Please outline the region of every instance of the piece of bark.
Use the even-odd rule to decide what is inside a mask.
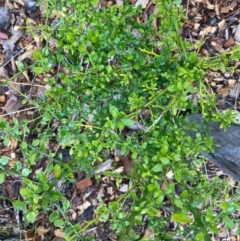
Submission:
[[[4,40],[8,40],[11,34],[9,32],[2,30],[4,31],[0,31],[0,39]]]
[[[76,183],[76,188],[79,190],[83,190],[92,185],[92,183],[91,179],[86,177],[86,178],[83,179]]]
[[[211,122],[206,125],[203,120],[202,115],[198,114],[193,114],[188,117],[191,122],[195,122],[199,125],[198,133],[200,133],[205,129],[210,127],[210,134],[213,138],[214,142],[217,146],[213,149],[215,149],[214,153],[207,153],[203,151],[201,154],[209,160],[215,164],[227,174],[237,181],[240,181],[240,126],[235,125],[231,125],[226,131],[220,129],[220,124],[215,122]],[[196,132],[191,131],[187,133],[194,139],[196,135]]]

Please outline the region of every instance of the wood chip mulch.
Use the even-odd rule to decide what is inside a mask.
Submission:
[[[0,88],[0,117],[12,123],[14,117],[18,119],[30,119],[34,117],[35,106],[23,105],[20,93],[32,97],[42,96],[48,87],[45,83],[45,78],[56,75],[54,69],[44,75],[34,76],[31,70],[25,71],[20,75],[16,75],[21,65],[28,66],[32,64],[32,55],[34,51],[42,49],[45,43],[40,40],[40,34],[33,35],[24,28],[27,22],[34,32],[37,24],[43,24],[45,20],[42,16],[43,9],[36,6],[36,1],[6,0],[0,7],[0,79],[1,83]],[[182,38],[197,44],[201,39],[203,43],[200,53],[204,56],[214,56],[240,44],[240,0],[227,0],[223,1],[215,0],[210,1],[202,0],[184,0],[183,4],[186,10],[187,17],[181,30]],[[101,201],[107,204],[111,201],[117,199],[130,189],[126,174],[132,171],[132,160],[127,156],[121,156],[116,154],[101,164],[95,172],[96,178],[90,178],[83,173],[75,173],[75,178],[79,181],[74,185],[57,183],[58,187],[71,203],[71,208],[67,218],[73,223],[81,223],[84,227],[85,221],[90,220],[96,215],[95,211]],[[20,179],[16,179],[9,175],[1,186],[0,193],[0,240],[39,240],[63,240],[61,229],[54,228],[49,221],[47,216],[41,215],[38,219],[35,226],[23,226],[19,228],[23,215],[12,207],[11,200],[19,199],[19,190],[22,184]],[[240,61],[233,60],[228,63],[238,67],[233,73],[217,70],[209,70],[204,80],[210,91],[218,94],[218,104],[220,109],[226,109],[235,106],[240,112],[240,101],[239,96],[240,86],[239,82],[240,70]],[[108,223],[100,222],[88,228],[86,233],[95,235],[97,241],[117,240],[116,233],[112,231]],[[10,144],[6,147],[0,142],[0,155],[7,155],[11,157],[9,169],[13,167],[15,161],[22,158],[17,140],[11,140]],[[217,175],[223,179],[228,179],[232,184],[233,188],[238,184],[226,176],[213,164],[207,163],[203,171],[208,175],[210,179]],[[219,225],[220,234],[211,238],[215,241],[222,240],[240,240],[239,236],[235,235],[235,230],[226,231]],[[145,2],[145,7],[140,18],[143,22],[157,9],[154,2],[150,0]],[[154,241],[154,236],[143,219],[143,225],[139,229],[142,236]],[[114,179],[102,174],[106,170],[111,170],[122,175],[122,178],[118,184]],[[56,142],[52,147],[54,151],[62,152],[63,159],[68,162],[70,158],[68,151],[61,150]],[[47,165],[48,159],[44,159],[35,167],[35,171]],[[56,43],[53,38],[49,44],[49,48],[56,49]],[[112,1],[100,1],[104,5],[119,4]],[[131,199],[128,204],[125,208],[129,208],[131,204]],[[64,68],[60,66],[60,71],[65,72]],[[10,78],[7,84],[3,81]],[[167,206],[163,212],[167,212]],[[169,230],[172,230],[169,223]]]

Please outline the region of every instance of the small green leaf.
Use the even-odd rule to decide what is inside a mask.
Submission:
[[[126,58],[127,56],[127,60],[129,60],[133,59],[133,55],[129,53],[127,53]]]
[[[116,119],[118,117],[119,113],[118,109],[114,106],[112,104],[110,107],[110,112],[112,116],[112,117]]]
[[[225,229],[227,229],[228,230],[233,228],[234,224],[233,220],[231,219],[227,216],[223,217],[223,220],[225,224]]]
[[[55,220],[54,223],[55,227],[60,227],[64,226],[65,222],[63,220],[59,219]]]
[[[177,109],[175,105],[174,104],[171,108],[173,116],[174,114],[174,117],[177,113]]]
[[[22,163],[20,161],[16,161],[14,164],[14,169],[16,172],[20,171],[22,167]]]
[[[196,237],[196,241],[204,241],[204,234],[201,232],[197,234]]]
[[[162,155],[166,155],[168,152],[169,145],[168,144],[166,141],[164,141],[161,149],[161,153]]]
[[[28,145],[24,140],[21,144],[22,151],[26,151],[28,146]]]
[[[54,222],[59,216],[59,215],[57,211],[53,211],[55,212],[51,213],[50,217],[49,215],[49,220],[50,222]]]
[[[22,176],[27,177],[31,172],[32,171],[26,168],[25,167],[22,171]]]
[[[170,161],[167,157],[162,157],[160,158],[161,162],[165,165],[167,165],[171,162]]]
[[[223,201],[220,205],[220,208],[225,211],[225,209],[226,211],[229,206],[228,203],[224,201],[224,203]]]
[[[61,169],[59,165],[57,163],[54,167],[54,174],[55,178],[59,178],[61,174]]]
[[[20,61],[15,61],[16,64],[19,70],[23,70],[24,68],[24,64]]]
[[[9,162],[9,157],[7,156],[2,156],[0,159],[0,164],[4,166]]]
[[[0,184],[2,184],[4,182],[5,178],[5,172],[1,172],[0,175]]]
[[[178,183],[180,183],[182,179],[182,173],[177,170],[175,172],[174,170],[174,175]]]
[[[219,232],[219,231],[218,227],[214,224],[212,225],[210,225],[209,228],[213,233],[218,234]]]
[[[193,221],[189,218],[189,217],[182,213],[173,213],[172,216],[171,216],[174,221],[182,223],[189,223]]]
[[[43,209],[47,209],[49,204],[49,197],[47,196],[43,198],[42,203],[42,207]]]
[[[117,127],[120,131],[124,129],[124,124],[122,122],[118,122],[117,125]]]
[[[64,200],[63,204],[62,204],[64,212],[65,211],[67,211],[68,210],[70,206],[70,202],[68,200]]]
[[[154,166],[151,170],[153,172],[158,172],[162,171],[163,168],[161,164],[158,164]]]
[[[141,212],[142,215],[146,214],[149,210],[148,208],[144,208]]]
[[[173,4],[180,5],[182,2],[182,0],[173,0]]]
[[[120,120],[124,125],[125,126],[129,126],[129,127],[134,125],[134,121],[133,121],[130,119],[122,119]]]
[[[148,184],[147,189],[150,193],[151,192],[156,189],[154,185],[155,184]]]
[[[185,190],[181,193],[180,197],[183,199],[187,199],[189,195],[188,191],[186,190]]]
[[[14,200],[13,203],[13,204],[16,209],[26,211],[27,210],[26,203],[23,202],[18,200]]]
[[[26,187],[25,188],[21,188],[20,191],[21,196],[25,197],[29,197],[32,196],[32,191]]]
[[[33,211],[32,211],[28,213],[27,213],[26,217],[25,217],[27,221],[31,222],[29,223],[34,223],[36,220],[38,213]]]
[[[174,199],[174,203],[177,207],[182,208],[183,208],[183,204],[181,200],[177,199]]]
[[[39,60],[41,58],[41,54],[40,51],[35,51],[34,50],[33,55],[34,58]]]
[[[39,139],[35,139],[32,143],[33,146],[38,146],[40,142]]]
[[[44,191],[48,191],[49,189],[49,185],[46,183],[45,182],[42,186],[42,190]]]

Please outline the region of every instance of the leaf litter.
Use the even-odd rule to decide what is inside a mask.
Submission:
[[[32,36],[25,29],[25,21],[29,21],[34,31],[36,23],[41,23],[38,18],[45,11],[37,6],[36,1],[22,0],[12,1],[8,0],[0,9],[0,66],[0,96],[1,118],[5,118],[11,123],[13,118],[22,119],[33,118],[35,106],[23,104],[21,95],[28,95],[40,98],[49,87],[46,83],[43,76],[33,76],[29,70],[25,71],[16,77],[12,78],[13,73],[17,73],[21,69],[21,65],[26,66],[31,63],[34,50],[41,49],[44,45],[39,35]],[[187,1],[182,2],[186,11],[187,18],[181,31],[183,39],[193,42],[198,48],[199,40],[203,41],[200,52],[204,56],[213,56],[226,51],[233,46],[240,44],[240,25],[238,21],[240,14],[240,3],[236,0],[220,1],[214,0],[209,2],[205,0],[197,0]],[[72,207],[68,217],[69,221],[74,223],[92,219],[95,215],[95,211],[101,200],[108,202],[116,199],[130,188],[128,181],[123,178],[118,186],[114,180],[104,175],[103,171],[111,170],[120,173],[121,175],[131,173],[133,162],[130,155],[122,155],[116,149],[111,158],[95,168],[94,175],[101,175],[102,182],[98,183],[92,178],[85,176],[81,173],[76,173],[78,181],[74,187],[69,184],[59,184],[66,197],[70,200]],[[19,198],[19,189],[22,182],[9,174],[1,188],[1,194],[6,198],[0,199],[0,238],[4,240],[5,238],[23,237],[27,240],[44,240],[53,233],[52,240],[64,240],[62,230],[49,227],[48,217],[42,215],[37,219],[38,226],[34,232],[26,227],[19,228],[20,223],[18,211],[14,210],[10,200]],[[205,82],[211,91],[217,94],[219,108],[223,110],[236,105],[237,110],[240,110],[239,88],[240,61],[232,61],[237,67],[234,73],[228,73],[224,71],[214,70],[209,71],[205,77]],[[97,240],[117,240],[116,234],[110,229],[109,223],[100,222],[85,232],[94,234]],[[158,12],[154,1],[148,0],[137,0],[135,6],[142,5],[143,9],[138,19],[143,22],[152,14]],[[12,161],[16,160],[21,157],[17,140],[10,140],[8,147],[1,146],[0,154],[12,157]],[[203,171],[207,173],[210,180],[216,176],[228,178],[215,166],[209,162]],[[212,237],[212,240],[220,240],[227,237],[233,240],[238,240],[234,229],[228,233],[223,229],[224,224],[219,224],[220,235]],[[143,220],[141,231],[142,237],[154,241],[154,234],[148,226],[144,226],[147,220]],[[131,131],[146,130],[146,127],[136,122]],[[63,154],[63,161],[70,161],[71,157],[68,151],[60,150]],[[34,171],[46,167],[47,159],[42,159]],[[110,1],[101,1],[100,8],[115,4]],[[54,50],[57,46],[56,40],[52,38],[48,45]],[[158,21],[154,20],[152,24],[156,31],[159,26]],[[168,209],[167,205],[159,215],[167,215]],[[58,152],[59,146],[56,142],[51,148]],[[116,5],[123,5],[125,1],[116,1]],[[54,15],[52,21],[56,27],[60,22],[54,22]],[[237,184],[230,178],[233,187]],[[135,32],[137,36],[141,37],[141,33]],[[65,72],[64,67],[60,66],[61,71]],[[171,179],[172,172],[166,177]],[[56,11],[55,15],[64,14]],[[126,208],[130,209],[131,201]],[[55,128],[59,128],[57,122],[56,124]],[[182,3],[176,0],[176,4]],[[54,74],[48,73],[49,77]],[[117,167],[112,164],[116,163]]]

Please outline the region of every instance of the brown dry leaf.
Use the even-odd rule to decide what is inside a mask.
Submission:
[[[2,190],[2,194],[7,197],[13,199],[14,199],[18,198],[20,187],[21,185],[19,181],[11,180],[3,182],[1,186]]]
[[[8,114],[9,114],[13,113],[17,111],[22,107],[22,103],[21,98],[16,97],[15,99],[11,98],[9,98],[4,108],[5,112]]]
[[[77,189],[79,190],[83,190],[92,185],[92,182],[90,178],[84,178],[84,179],[80,181],[75,184]]]
[[[6,42],[3,42],[3,45],[5,49],[9,49],[13,50],[15,46],[15,44],[20,38],[24,36],[25,32],[25,30],[24,29],[20,29],[15,32],[14,33],[9,40],[6,40]]]
[[[54,231],[54,235],[57,237],[62,238],[64,238],[64,233],[62,229],[55,229]]]
[[[222,45],[214,41],[211,41],[210,45],[211,43],[211,45],[214,49],[215,50],[220,53],[224,51],[224,48],[223,50]]]
[[[45,234],[49,232],[51,229],[52,228],[46,228],[42,226],[41,226],[37,227],[37,228],[35,232],[35,235],[41,237],[41,240],[44,240]]]
[[[232,88],[233,87],[224,87],[226,88],[221,88],[217,90],[217,93],[223,97],[227,97],[228,96],[230,91]]]
[[[13,138],[11,138],[7,146],[8,148],[9,146],[12,151],[16,150],[16,149],[18,145],[18,140]]]
[[[126,174],[130,173],[133,167],[133,162],[129,156],[125,155],[120,155],[119,158],[123,165],[124,170],[125,174]]]
[[[26,69],[24,72],[23,70],[23,75],[28,82],[32,82],[31,81],[29,77],[28,72]]]
[[[6,31],[0,31],[0,39],[4,40],[8,40],[10,36],[10,33]]]
[[[155,235],[153,231],[153,230],[148,227],[147,228],[144,234],[143,238],[147,240],[155,240]]]

